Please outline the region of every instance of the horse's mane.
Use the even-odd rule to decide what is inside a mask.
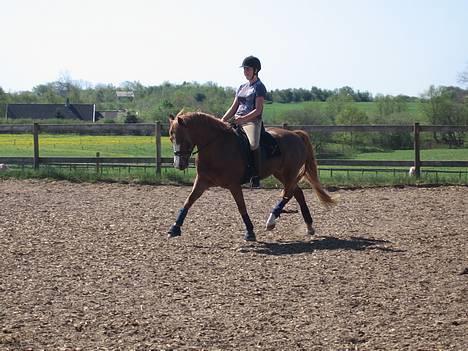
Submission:
[[[200,123],[204,126],[213,128],[220,131],[227,132],[231,132],[233,131],[231,127],[214,116],[206,113],[200,112],[188,112],[177,116],[182,117],[188,126],[192,125],[190,124]]]

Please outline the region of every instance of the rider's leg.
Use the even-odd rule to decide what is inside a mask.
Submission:
[[[251,180],[251,187],[257,188],[260,187],[260,180],[261,160],[261,151],[260,147],[256,148],[258,149],[252,150],[253,156],[253,174]]]
[[[251,150],[253,154],[254,167],[253,171],[253,175],[251,181],[251,187],[259,187],[260,185],[259,181],[261,174],[261,159],[260,138],[262,122],[263,121],[259,120],[254,122],[250,122],[242,126],[249,140]]]

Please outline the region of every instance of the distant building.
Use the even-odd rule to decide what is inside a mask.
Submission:
[[[6,118],[9,119],[79,119],[84,121],[95,122],[98,118],[97,117],[95,104],[70,104],[68,101],[64,104],[7,104],[6,109]]]
[[[132,100],[133,100],[135,96],[133,91],[116,91],[117,98],[128,98]]]

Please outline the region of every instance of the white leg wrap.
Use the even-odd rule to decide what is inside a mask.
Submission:
[[[266,223],[266,230],[273,230],[276,224],[276,216],[272,213],[270,213],[270,215]]]

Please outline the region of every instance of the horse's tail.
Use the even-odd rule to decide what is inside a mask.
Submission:
[[[326,207],[330,207],[336,204],[338,202],[328,194],[323,188],[319,180],[317,163],[316,161],[315,154],[312,143],[310,142],[309,135],[305,132],[301,130],[297,130],[293,131],[302,139],[306,148],[306,161],[299,174],[298,177],[299,180],[305,177],[312,186],[318,197],[321,203]]]

